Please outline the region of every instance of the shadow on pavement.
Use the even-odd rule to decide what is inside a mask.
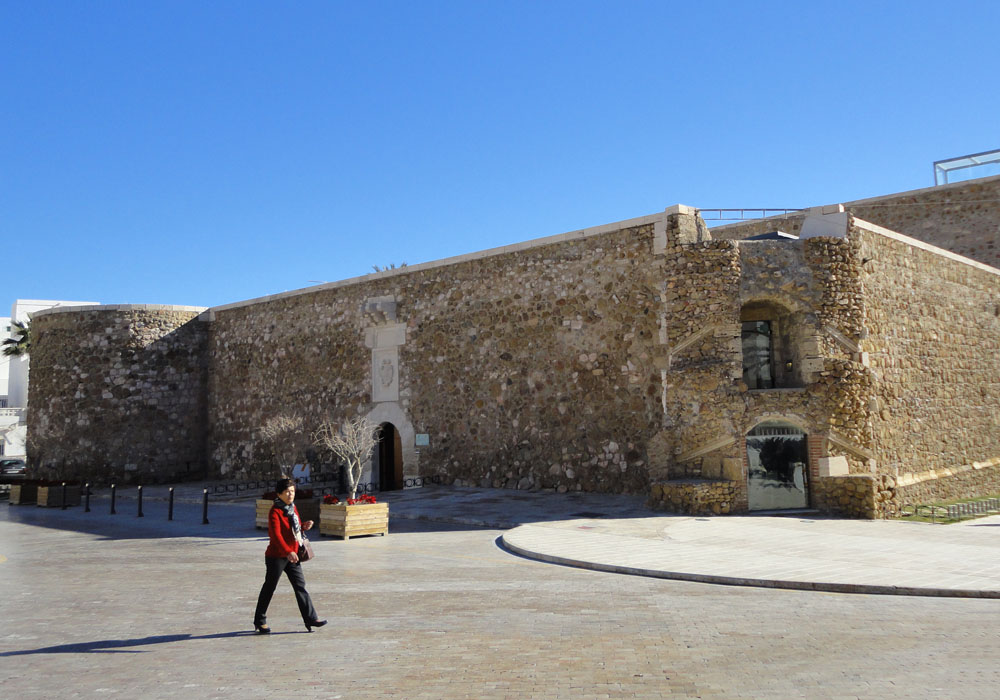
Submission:
[[[645,508],[643,496],[576,492],[561,494],[551,492],[448,486],[429,486],[421,488],[376,493],[378,499],[390,505],[390,532],[424,532],[512,528],[524,524],[581,519],[627,519],[656,517],[667,515]],[[118,500],[115,515],[110,514],[110,500],[105,495],[91,500],[91,513],[84,512],[84,505],[74,506],[66,510],[41,508],[32,505],[12,506],[0,502],[0,521],[92,534],[105,539],[150,539],[180,537],[261,539],[267,537],[266,531],[254,527],[255,500],[209,501],[208,525],[202,524],[202,506],[189,500],[175,503],[173,521],[167,521],[167,504],[161,497],[150,494],[144,505],[142,518],[137,517],[137,501],[123,494]]]
[[[196,635],[184,634],[153,636],[133,639],[115,639],[59,645],[34,649],[0,652],[0,657],[6,657],[36,654],[87,653],[146,653],[141,650],[132,650],[127,648],[184,641],[231,638],[257,635],[254,631],[240,631],[206,635]]]

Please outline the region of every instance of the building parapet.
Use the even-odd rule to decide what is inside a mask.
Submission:
[[[34,312],[32,318],[60,313],[79,312],[83,311],[92,312],[106,311],[111,312],[134,311],[156,311],[201,312],[207,311],[208,307],[198,306],[168,305],[142,304],[116,304],[114,305],[95,305],[55,307]]]

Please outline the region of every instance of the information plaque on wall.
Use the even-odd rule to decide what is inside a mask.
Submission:
[[[419,447],[420,446],[429,446],[429,434],[415,434],[415,445]]]

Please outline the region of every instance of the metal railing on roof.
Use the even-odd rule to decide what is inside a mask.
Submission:
[[[935,185],[949,184],[949,173],[954,171],[992,164],[1000,164],[1000,149],[994,150],[947,159],[933,162],[934,169]]]
[[[766,218],[796,213],[803,210],[799,208],[713,208],[705,209],[700,207],[699,211],[704,221],[741,221]]]

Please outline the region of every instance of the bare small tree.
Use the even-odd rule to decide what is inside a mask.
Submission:
[[[261,428],[260,433],[262,439],[270,448],[277,464],[279,475],[290,475],[293,468],[300,456],[304,458],[305,450],[308,446],[308,440],[303,429],[304,422],[301,416],[293,414],[280,414],[267,420]]]
[[[363,465],[370,459],[376,445],[381,428],[372,422],[369,418],[364,416],[347,420],[338,426],[332,419],[324,420],[314,435],[315,444],[328,450],[347,464],[347,471],[349,498],[355,498],[358,483],[360,479]]]

